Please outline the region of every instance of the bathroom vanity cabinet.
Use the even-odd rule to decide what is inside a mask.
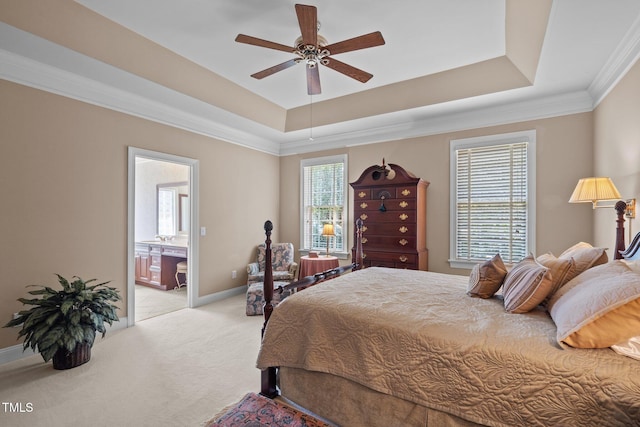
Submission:
[[[141,285],[163,290],[173,289],[177,284],[175,276],[176,272],[176,264],[187,259],[188,251],[187,246],[178,244],[171,242],[137,242],[135,245],[135,283]]]

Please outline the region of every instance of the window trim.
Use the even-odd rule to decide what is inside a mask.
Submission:
[[[343,163],[344,176],[343,177],[343,186],[344,190],[343,201],[343,246],[342,250],[337,250],[330,254],[342,259],[346,259],[350,255],[349,242],[350,230],[348,204],[349,195],[348,170],[348,154],[336,155],[312,158],[302,159],[300,163],[300,212],[299,216],[300,220],[300,243],[299,250],[301,254],[307,254],[311,249],[304,247],[305,240],[304,232],[305,228],[304,219],[304,167],[314,166],[332,163]]]
[[[461,149],[500,145],[522,142],[527,142],[527,160],[528,164],[527,171],[528,192],[527,209],[527,253],[535,253],[536,227],[536,130],[529,130],[509,133],[468,138],[450,140],[450,209],[449,214],[450,218],[449,263],[451,268],[471,269],[479,262],[456,259],[456,234],[457,228],[456,184],[457,173],[456,164],[456,150]]]

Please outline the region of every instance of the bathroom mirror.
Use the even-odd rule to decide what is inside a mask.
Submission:
[[[186,182],[157,184],[157,234],[163,236],[178,236],[182,235],[187,236],[189,231],[189,189],[187,181]]]
[[[189,195],[184,193],[179,193],[178,196],[178,234],[188,234],[189,228],[189,205],[190,207],[189,199]]]

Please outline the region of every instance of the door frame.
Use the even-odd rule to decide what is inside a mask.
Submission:
[[[142,157],[146,159],[180,164],[189,167],[189,211],[190,217],[188,237],[188,270],[187,305],[190,309],[196,306],[199,292],[199,270],[198,266],[199,258],[199,164],[198,160],[166,153],[159,152],[128,146],[128,182],[127,257],[127,327],[135,326],[135,201],[136,157]]]

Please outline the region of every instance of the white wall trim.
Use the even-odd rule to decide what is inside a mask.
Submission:
[[[594,100],[594,109],[602,101],[636,62],[640,56],[640,15],[634,22],[625,36],[622,41],[613,52],[605,65],[598,74],[588,89],[588,91]]]
[[[7,363],[37,354],[31,348],[27,348],[23,353],[23,344],[19,344],[13,346],[0,349],[0,365],[6,363]]]
[[[17,83],[234,144],[275,155],[289,155],[410,138],[592,111],[640,57],[640,20],[639,16],[588,89],[563,94],[531,97],[523,101],[512,97],[532,88],[525,88],[487,97],[479,97],[412,109],[409,122],[405,117],[406,112],[391,113],[313,129],[315,140],[309,141],[309,130],[286,132],[273,129],[144,79],[6,24],[0,22],[0,78]]]
[[[245,284],[241,286],[237,287],[201,297],[196,298],[193,308],[198,307],[244,293],[245,293],[247,288]],[[22,344],[12,346],[0,349],[0,365],[31,356],[35,354],[29,347],[24,353]],[[126,329],[129,325],[129,316],[126,317],[121,317],[118,322],[114,322],[113,326],[106,325],[107,331],[107,335],[122,329]],[[100,343],[101,335],[96,338],[96,343]]]
[[[38,354],[29,347],[23,353],[23,343],[0,349],[0,365],[31,356]],[[114,322],[112,326],[105,324],[107,334],[112,333],[121,329],[126,329],[128,321],[127,317],[121,317],[118,322]],[[97,334],[95,343],[99,343],[102,338],[102,334]],[[39,358],[41,360],[40,355]]]
[[[127,306],[128,326],[135,326],[135,202],[135,191],[136,157],[141,157],[153,160],[170,162],[184,165],[189,167],[190,221],[188,255],[188,276],[189,284],[187,291],[188,307],[194,307],[198,304],[199,284],[199,246],[200,234],[199,211],[199,164],[198,160],[171,154],[142,149],[129,146],[128,151],[128,190],[127,203],[128,207],[127,234]]]
[[[241,294],[246,293],[247,289],[247,285],[241,285],[241,286],[218,292],[200,297],[198,297],[195,303],[194,307],[199,307],[205,305],[228,298],[234,296]]]
[[[457,179],[456,160],[456,150],[463,148],[515,143],[528,141],[527,156],[528,189],[527,226],[527,253],[536,253],[536,204],[537,200],[536,183],[537,131],[535,129],[515,132],[459,139],[449,141],[449,162],[450,166],[449,189],[450,216],[449,231],[449,263],[452,268],[471,269],[477,263],[456,259],[456,233],[457,229],[456,206],[456,183]]]
[[[0,22],[0,78],[13,82],[127,114],[242,146],[277,155],[280,146],[267,136],[278,131],[249,121],[227,111],[142,78],[31,34]]]
[[[593,111],[593,102],[587,91],[577,91],[569,93],[533,98],[525,101],[511,102],[498,105],[479,107],[473,107],[459,112],[431,114],[426,113],[409,122],[395,123],[377,127],[373,126],[362,130],[349,131],[324,137],[316,134],[314,129],[314,142],[305,141],[285,142],[281,144],[280,155],[289,155],[313,152],[322,149],[331,149],[372,144],[391,141],[487,127],[587,112]],[[377,117],[366,119],[372,122],[383,122],[384,118]],[[459,101],[460,105],[466,101]]]
[[[351,227],[346,215],[349,211],[348,202],[349,177],[348,168],[348,154],[339,154],[337,155],[318,157],[303,159],[300,162],[299,175],[299,182],[300,210],[299,215],[300,219],[305,218],[304,193],[305,188],[304,179],[304,170],[306,167],[332,163],[343,163],[344,172],[343,181],[344,194],[343,201],[343,211],[345,214],[345,218],[343,222],[343,247],[331,254],[345,260],[349,252],[349,236],[351,232]],[[307,254],[311,248],[305,247],[305,224],[301,219],[299,233],[300,233],[299,251]]]
[[[400,119],[408,112],[396,112],[322,127],[314,128],[314,141],[308,141],[309,131],[282,132],[244,118],[126,72],[0,22],[0,78],[127,114],[274,155],[289,155],[431,135],[441,133],[551,117],[590,111],[595,106],[588,90],[556,95],[530,97],[524,101],[514,98],[520,91],[509,91],[490,98],[479,97],[409,110],[411,119]],[[637,48],[637,38],[629,36],[629,42],[634,48],[621,48],[619,54],[625,64],[629,62],[630,52]],[[615,66],[608,74],[622,73],[629,67]],[[606,82],[616,82],[615,78],[606,78]],[[615,63],[617,59],[613,56],[609,63]]]

